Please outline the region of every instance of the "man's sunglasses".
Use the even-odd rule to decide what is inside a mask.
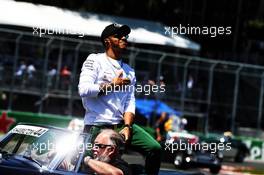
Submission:
[[[129,38],[129,35],[126,35],[116,34],[112,36],[115,38],[122,39],[124,36],[126,40],[127,39]]]
[[[96,148],[103,149],[107,147],[113,147],[115,145],[102,144],[95,143],[94,146]]]

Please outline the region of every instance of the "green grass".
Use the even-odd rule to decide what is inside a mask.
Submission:
[[[253,170],[244,170],[241,172],[245,173],[249,173],[253,175],[263,175],[264,173],[264,169],[255,169]]]

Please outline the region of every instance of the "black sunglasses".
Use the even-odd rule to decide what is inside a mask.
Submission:
[[[102,144],[95,143],[94,146],[94,147],[98,148],[103,149],[107,147],[113,147],[115,145]]]
[[[124,38],[127,39],[129,38],[129,35],[124,35],[118,34],[114,34],[113,37],[115,38],[122,39],[122,37],[126,37]]]

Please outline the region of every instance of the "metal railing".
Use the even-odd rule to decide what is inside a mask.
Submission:
[[[163,51],[152,50],[130,47],[124,55],[124,61],[128,63],[135,69],[138,83],[147,85],[149,80],[155,81],[158,86],[164,81],[166,85],[166,93],[151,94],[147,96],[143,93],[136,93],[138,98],[157,98],[167,103],[177,110],[181,111],[184,115],[203,116],[204,120],[204,129],[206,133],[209,130],[222,130],[229,129],[234,132],[238,126],[255,127],[260,131],[262,126],[262,121],[264,70],[264,66],[246,64],[224,61],[213,60],[194,56],[189,56],[172,53],[167,53]],[[32,33],[6,29],[0,29],[0,84],[1,82],[0,91],[8,94],[8,101],[7,105],[2,107],[11,110],[16,110],[15,101],[15,94],[23,94],[34,95],[36,100],[32,102],[34,110],[40,113],[45,112],[50,112],[49,99],[64,99],[64,104],[63,108],[67,108],[67,112],[56,112],[69,115],[81,115],[74,112],[81,104],[77,89],[80,70],[83,62],[90,53],[99,52],[104,52],[100,42],[89,40],[84,40],[55,36],[50,36],[36,37]],[[16,74],[23,62],[28,63],[32,63],[37,70],[32,73],[33,77],[29,77],[26,68],[21,76]],[[60,71],[66,65],[71,73],[68,77],[61,76]],[[56,72],[53,76],[51,73],[53,68]],[[219,122],[222,122],[220,127]]]

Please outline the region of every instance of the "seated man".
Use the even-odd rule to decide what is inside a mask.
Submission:
[[[124,147],[124,140],[122,136],[113,130],[111,129],[103,129],[97,136],[94,141],[93,150],[93,158],[89,157],[91,156],[86,156],[84,159],[84,164],[88,166],[94,173],[102,175],[109,175],[107,174],[116,175],[129,175],[130,173],[128,165],[125,161],[121,159],[121,152],[123,151]]]

